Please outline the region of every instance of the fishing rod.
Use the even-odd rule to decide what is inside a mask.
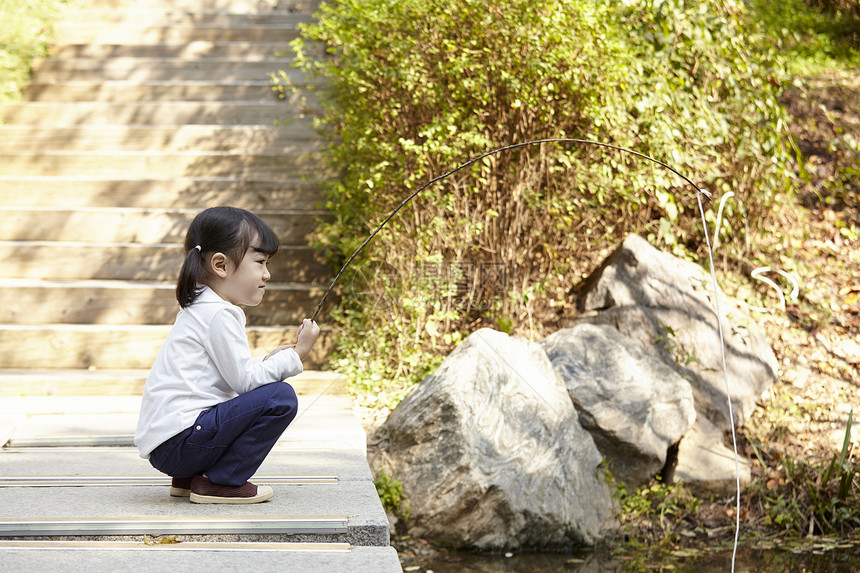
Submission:
[[[722,353],[722,367],[732,432],[732,440],[735,460],[736,488],[735,530],[731,569],[734,573],[738,547],[740,526],[740,484],[739,461],[732,403],[728,379],[724,333],[719,304],[718,287],[713,260],[713,248],[709,237],[702,196],[712,199],[711,193],[697,185],[690,179],[671,166],[646,154],[627,148],[598,141],[573,138],[549,138],[517,143],[493,149],[477,156],[449,171],[430,180],[407,196],[376,228],[348,258],[325,291],[312,317],[315,321],[328,296],[345,271],[357,256],[394,216],[416,196],[427,187],[452,175],[482,159],[506,151],[544,143],[556,143],[590,145],[601,147],[630,154],[652,162],[672,172],[694,188],[704,229],[704,233],[710,264],[714,292],[715,310]]]
[[[343,265],[324,293],[312,317],[315,321],[330,293],[348,267],[367,245],[397,213],[422,191],[431,185],[446,178],[487,157],[511,150],[539,144],[552,143],[562,143],[592,145],[623,152],[648,160],[672,172],[696,189],[698,196],[704,195],[711,199],[711,193],[698,186],[690,179],[671,166],[663,162],[638,151],[598,141],[572,138],[549,138],[517,143],[493,149],[475,157],[451,170],[430,180],[407,196],[378,226],[350,256]]]

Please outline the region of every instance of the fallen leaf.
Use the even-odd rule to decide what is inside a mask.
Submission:
[[[175,544],[182,543],[174,537],[170,536],[164,536],[159,538],[155,537],[151,537],[147,535],[144,535],[144,543],[147,545],[154,545]]]

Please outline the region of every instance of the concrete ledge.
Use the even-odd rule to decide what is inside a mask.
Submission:
[[[12,520],[0,520],[0,535],[8,537],[23,536],[63,536],[87,534],[97,536],[106,536],[126,534],[161,535],[190,534],[214,535],[225,534],[312,534],[335,535],[347,533],[347,518],[343,516],[334,516],[232,517],[211,517],[203,518],[196,516],[161,518],[144,517],[136,518],[108,517],[98,518],[16,518]]]
[[[242,544],[237,548],[222,543],[184,543],[165,545],[147,545],[139,541],[135,543],[111,543],[109,548],[97,543],[67,543],[22,545],[20,541],[5,545],[0,542],[0,559],[6,571],[44,571],[59,570],[68,573],[112,573],[119,571],[161,572],[166,571],[278,571],[282,573],[303,573],[309,571],[347,571],[351,573],[396,573],[402,571],[396,552],[392,547],[348,547],[338,544],[328,548],[298,547],[294,544]]]
[[[314,541],[323,535],[325,541],[364,545],[387,546],[389,542],[389,524],[372,481],[344,481],[336,485],[274,485],[275,497],[261,504],[230,506],[213,506],[193,504],[186,499],[169,497],[166,487],[50,487],[0,488],[0,533],[4,536],[80,536],[181,534],[204,535],[237,534],[242,541],[246,535],[277,534],[279,540]],[[308,526],[308,522],[323,519],[324,523],[318,528]],[[335,528],[330,522],[336,518],[341,525]]]
[[[71,479],[92,476],[137,476],[150,479],[163,478],[165,491],[168,485],[167,478],[139,456],[136,449],[102,448],[85,449],[75,448],[34,448],[15,450],[0,450],[0,466],[2,470],[0,485],[13,477],[66,476]],[[310,476],[333,475],[340,481],[373,480],[362,450],[288,448],[277,446],[269,455],[252,481],[267,484],[266,478],[285,476]]]
[[[3,433],[6,439],[1,443],[13,448],[89,446],[131,447],[137,422],[140,398],[123,396],[112,397],[104,396],[43,397],[26,396],[22,397],[4,397],[0,412],[0,426],[7,426]],[[299,396],[299,414],[277,444],[281,448],[330,448],[366,451],[366,437],[363,429],[351,409],[349,398],[340,394],[345,378],[337,376],[324,377],[311,375],[306,379],[297,378],[295,387]],[[9,428],[14,418],[15,428]]]

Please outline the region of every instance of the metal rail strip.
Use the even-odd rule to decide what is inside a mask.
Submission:
[[[54,536],[67,535],[71,536],[88,535],[170,535],[193,534],[198,535],[221,534],[344,534],[348,532],[348,518],[344,516],[289,517],[269,518],[253,515],[240,517],[177,517],[161,518],[139,517],[71,518],[0,520],[0,536],[34,536],[47,535]]]
[[[0,488],[7,487],[88,487],[121,486],[165,486],[170,485],[170,478],[163,476],[78,476],[0,476]],[[287,485],[305,485],[338,484],[338,475],[277,475],[273,476],[261,475],[256,477],[255,481],[266,484]]]
[[[0,540],[0,550],[31,550],[48,551],[53,550],[76,551],[132,551],[136,550],[187,551],[195,551],[216,552],[220,551],[239,552],[340,552],[351,552],[353,548],[349,543],[313,543],[291,542],[190,542],[160,543],[156,539],[153,543],[116,541],[112,542],[90,541],[43,541],[21,540]]]
[[[78,446],[109,447],[134,447],[133,434],[123,435],[54,435],[13,437],[9,439],[4,449],[13,448],[22,448]]]

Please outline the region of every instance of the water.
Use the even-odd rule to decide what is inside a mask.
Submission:
[[[710,551],[680,550],[659,558],[643,555],[614,556],[596,553],[524,553],[507,557],[499,555],[454,554],[428,561],[404,562],[404,572],[435,573],[628,573],[647,571],[671,571],[675,573],[721,573],[731,571],[731,549],[723,551]],[[860,544],[831,544],[814,545],[803,550],[784,548],[740,548],[735,567],[736,573],[797,573],[809,572],[860,573]]]

